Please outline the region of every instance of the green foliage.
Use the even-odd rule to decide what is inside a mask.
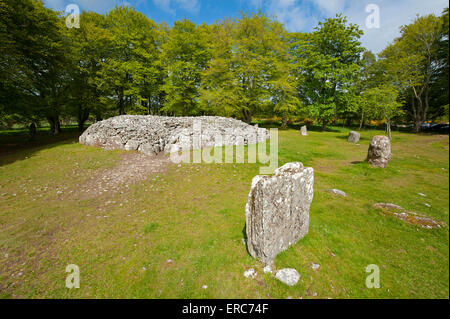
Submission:
[[[398,90],[392,87],[386,86],[381,86],[368,89],[361,94],[360,103],[361,107],[363,111],[368,119],[377,120],[386,120],[388,134],[391,139],[391,122],[392,118],[402,115],[403,113],[401,109],[402,104],[398,102]]]
[[[112,10],[106,17],[106,28],[109,33],[108,42],[109,50],[97,76],[98,88],[103,91],[104,99],[113,99],[116,103],[119,114],[125,114],[127,108],[145,101],[148,111],[151,107],[151,99],[159,94],[158,84],[162,75],[160,53],[162,38],[158,26],[141,13],[127,6],[120,6]]]
[[[415,122],[415,130],[419,131],[422,123],[428,119],[428,113],[430,109],[430,89],[433,81],[443,69],[439,69],[438,57],[439,45],[442,38],[442,30],[443,20],[432,14],[425,16],[418,16],[413,23],[402,27],[400,36],[380,54],[382,64],[385,71],[387,81],[398,88],[402,92],[409,92],[414,101],[409,105],[410,109],[408,110]]]
[[[309,34],[299,34],[295,42],[294,53],[297,57],[298,79],[298,91],[311,116],[318,118],[324,128],[333,118],[347,111],[347,102],[350,98],[349,95],[355,94],[353,88],[358,73],[361,67],[360,56],[364,50],[358,40],[363,33],[355,24],[347,24],[347,19],[338,14],[335,18],[326,19],[325,22],[321,22],[314,32]]]
[[[28,120],[32,121],[38,117],[45,117],[54,122],[64,109],[63,101],[67,93],[67,85],[68,79],[66,65],[67,60],[65,55],[67,47],[63,35],[63,23],[58,17],[57,13],[44,7],[40,1],[28,0],[20,1],[6,0],[1,2],[0,37],[0,81],[1,85],[0,96],[0,109],[9,114],[17,114]],[[56,132],[58,127],[53,127]]]
[[[294,79],[292,69],[293,61],[289,51],[287,34],[282,25],[261,14],[245,15],[235,21],[227,20],[212,26],[210,41],[212,57],[207,68],[203,74],[203,80],[201,92],[202,109],[209,114],[218,114],[238,117],[250,122],[253,115],[259,111],[278,114],[285,117],[296,112],[300,103],[295,93]]]
[[[207,26],[197,26],[185,18],[184,20],[175,22],[174,26],[169,32],[169,36],[168,40],[163,46],[163,59],[167,76],[163,89],[166,94],[166,103],[162,110],[166,113],[176,115],[195,115],[199,114],[199,88],[201,81],[201,75],[206,66],[209,59],[209,54],[206,40]]]
[[[284,128],[293,116],[311,117],[324,127],[331,122],[344,118],[349,125],[359,116],[362,125],[367,116],[361,94],[371,88],[390,86],[397,88],[407,118],[416,121],[416,131],[427,118],[439,118],[448,114],[448,9],[439,17],[432,15],[417,17],[413,23],[402,27],[400,37],[383,51],[379,60],[372,52],[364,51],[359,40],[363,32],[341,15],[321,21],[312,33],[288,33],[282,24],[262,14],[243,14],[237,19],[226,19],[211,25],[197,25],[186,19],[176,21],[172,28],[163,22],[160,26],[130,6],[119,6],[104,15],[84,11],[80,18],[80,28],[67,29],[64,16],[44,7],[42,2],[37,0],[2,0],[0,4],[0,122],[7,126],[14,122],[26,124],[48,120],[53,133],[59,133],[61,118],[77,119],[80,132],[88,120],[98,120],[119,114],[216,115],[238,118],[250,123],[254,115],[274,116],[281,118]]]

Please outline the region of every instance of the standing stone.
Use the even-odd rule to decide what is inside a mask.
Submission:
[[[313,197],[314,172],[313,168],[305,168],[301,162],[287,164],[276,170],[273,176],[257,175],[253,179],[246,210],[246,229],[248,250],[253,257],[261,260],[264,265],[270,265],[278,254],[294,244],[308,233],[309,223],[309,210]]]
[[[360,139],[360,133],[353,131],[352,131],[349,133],[348,142],[353,143],[358,143]]]
[[[305,125],[306,126],[302,126],[300,132],[302,136],[306,136],[308,135],[307,132],[307,126]]]
[[[391,146],[389,137],[379,135],[381,136],[374,136],[372,140],[368,151],[368,155],[367,159],[369,164],[374,167],[378,167],[383,168],[387,167],[388,164],[391,159]]]

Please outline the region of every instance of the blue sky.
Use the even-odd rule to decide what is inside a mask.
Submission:
[[[241,11],[250,12],[260,10],[282,22],[289,31],[311,31],[319,21],[327,17],[333,17],[337,13],[342,13],[348,17],[350,22],[358,24],[365,33],[361,40],[364,46],[376,53],[380,51],[399,34],[399,27],[411,22],[417,14],[423,15],[432,13],[439,15],[448,4],[448,0],[246,0],[119,0],[43,0],[45,5],[56,10],[64,10],[67,4],[76,4],[83,10],[104,13],[110,10],[117,4],[125,4],[133,6],[150,18],[159,23],[165,21],[171,25],[174,21],[185,17],[197,23],[212,23],[227,17],[238,17]],[[380,28],[367,28],[365,22],[368,14],[365,7],[370,4],[376,4],[380,10]]]

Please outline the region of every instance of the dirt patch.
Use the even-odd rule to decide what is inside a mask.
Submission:
[[[373,205],[374,208],[381,210],[383,214],[393,216],[407,223],[414,225],[420,226],[423,228],[431,229],[436,228],[440,228],[446,226],[445,222],[437,221],[427,216],[413,212],[407,211],[401,207],[397,205],[388,203],[378,203]]]
[[[162,154],[155,156],[144,155],[144,154],[137,152],[127,152],[121,155],[121,158],[115,167],[103,170],[92,176],[88,182],[82,185],[80,185],[76,195],[81,199],[89,199],[113,192],[119,192],[124,189],[137,182],[144,180],[153,175],[163,173],[171,163],[170,158]]]

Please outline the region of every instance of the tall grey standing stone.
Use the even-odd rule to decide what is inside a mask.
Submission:
[[[302,126],[300,132],[300,133],[302,136],[306,136],[308,135],[307,130],[307,126],[305,125],[306,126]]]
[[[360,139],[360,133],[353,131],[352,131],[349,133],[348,142],[353,143],[358,143]]]
[[[309,223],[309,210],[313,197],[314,172],[313,168],[305,167],[299,162],[287,164],[276,170],[273,176],[258,175],[253,178],[246,209],[246,228],[248,249],[252,257],[259,259],[266,265],[270,265],[278,254],[294,244],[308,233]]]
[[[386,168],[391,159],[391,145],[389,137],[378,135],[380,136],[374,136],[372,139],[369,147],[367,159],[369,164],[374,167],[378,167],[382,168]]]

